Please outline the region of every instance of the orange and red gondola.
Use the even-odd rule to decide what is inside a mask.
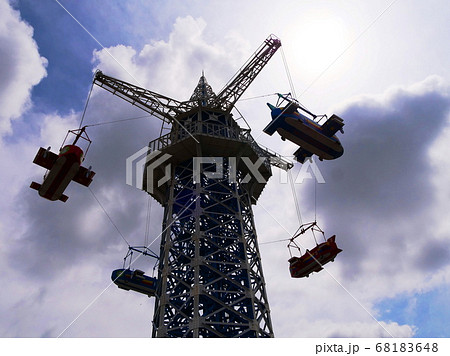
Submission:
[[[296,278],[309,277],[310,274],[314,272],[318,272],[322,270],[324,265],[331,261],[334,261],[335,257],[342,251],[335,242],[336,234],[325,240],[324,233],[318,226],[316,222],[301,225],[290,241],[288,247],[290,251],[294,247],[301,252],[300,246],[296,243],[296,239],[310,230],[315,238],[314,233],[317,232],[322,234],[324,242],[320,243],[316,242],[316,246],[310,250],[306,248],[306,252],[299,257],[290,255],[292,256],[288,261],[290,274],[292,278]]]
[[[323,269],[323,265],[333,260],[342,250],[336,246],[335,235],[333,235],[324,242],[318,245],[311,250],[306,250],[306,253],[300,257],[293,257],[289,259],[289,269],[292,278],[298,278],[307,277],[314,272],[318,272]]]

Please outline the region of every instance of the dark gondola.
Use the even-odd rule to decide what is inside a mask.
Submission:
[[[152,277],[146,276],[143,271],[137,269],[133,271],[129,269],[117,269],[112,272],[111,278],[114,283],[120,288],[128,291],[131,290],[144,294],[146,294],[149,298],[155,295],[157,284],[157,279]]]

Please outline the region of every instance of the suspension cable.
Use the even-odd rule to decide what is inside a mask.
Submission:
[[[234,106],[233,109],[235,109],[238,113],[240,116],[241,117],[235,120],[237,121],[242,118],[249,129],[251,128],[249,124],[245,118],[242,114],[237,108],[238,107]]]
[[[282,242],[290,241],[290,239],[278,239],[280,240],[275,240],[264,242],[260,242],[259,245],[271,244],[275,243]]]
[[[294,183],[292,177],[290,169],[288,172],[288,176],[293,196],[296,209],[297,215],[299,222],[300,226],[303,225],[301,213],[297,197],[295,190]]]
[[[99,200],[90,187],[88,187],[89,191],[90,191],[94,198],[102,209],[108,218],[111,223],[128,246],[129,248],[130,246],[130,245],[124,236],[118,228],[116,224],[114,222],[111,217],[106,210]]]
[[[317,222],[317,181],[318,180],[314,179],[314,221]]]
[[[152,115],[143,115],[143,116],[128,118],[116,120],[110,121],[87,125],[84,127],[91,127],[117,123],[128,121],[136,120],[149,117]]]
[[[150,195],[148,197],[147,211],[146,224],[145,230],[144,245],[145,246],[147,246],[149,241],[150,227],[151,214],[152,206],[152,199]]]
[[[147,249],[149,249],[152,244],[166,232],[177,219],[183,215],[186,210],[190,208],[190,206],[196,202],[200,197],[201,196],[197,196],[192,202],[188,203],[188,205],[184,207],[182,211],[174,217],[170,223],[164,228],[162,232],[147,245],[144,247]],[[135,261],[137,261],[142,255],[142,254],[136,258]]]
[[[238,100],[240,101],[244,101],[256,99],[266,97],[278,95],[275,93],[270,93],[272,94],[267,94],[255,96],[254,97],[242,98]]]
[[[92,82],[87,99],[86,100],[84,108],[81,119],[79,127],[79,129],[81,129],[84,119],[86,111],[87,111],[88,104],[90,100],[91,95],[93,90],[94,83],[92,80]]]
[[[295,88],[292,79],[287,62],[286,57],[282,46],[281,48],[281,52],[284,65],[287,77],[289,82],[291,93],[296,100],[297,98],[295,91]]]

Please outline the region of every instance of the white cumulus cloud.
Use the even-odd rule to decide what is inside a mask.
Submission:
[[[30,96],[31,89],[43,79],[46,75],[46,70],[47,60],[39,55],[38,47],[33,38],[33,28],[21,19],[18,11],[13,10],[7,0],[0,0],[0,64],[0,80],[2,84],[0,88],[0,135],[11,131],[11,120],[17,118],[31,105]]]

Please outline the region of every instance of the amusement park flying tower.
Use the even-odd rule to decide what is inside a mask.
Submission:
[[[94,83],[161,119],[163,128],[169,127],[170,131],[149,143],[149,158],[143,179],[144,189],[163,206],[164,211],[153,326],[153,337],[274,337],[252,210],[272,173],[271,166],[289,169],[290,165],[275,154],[259,146],[252,137],[249,129],[241,128],[230,113],[237,101],[282,44],[275,36],[269,36],[253,55],[221,91],[216,96],[203,74],[190,100],[182,102],[97,72]],[[165,157],[164,163],[156,164],[159,157]]]

